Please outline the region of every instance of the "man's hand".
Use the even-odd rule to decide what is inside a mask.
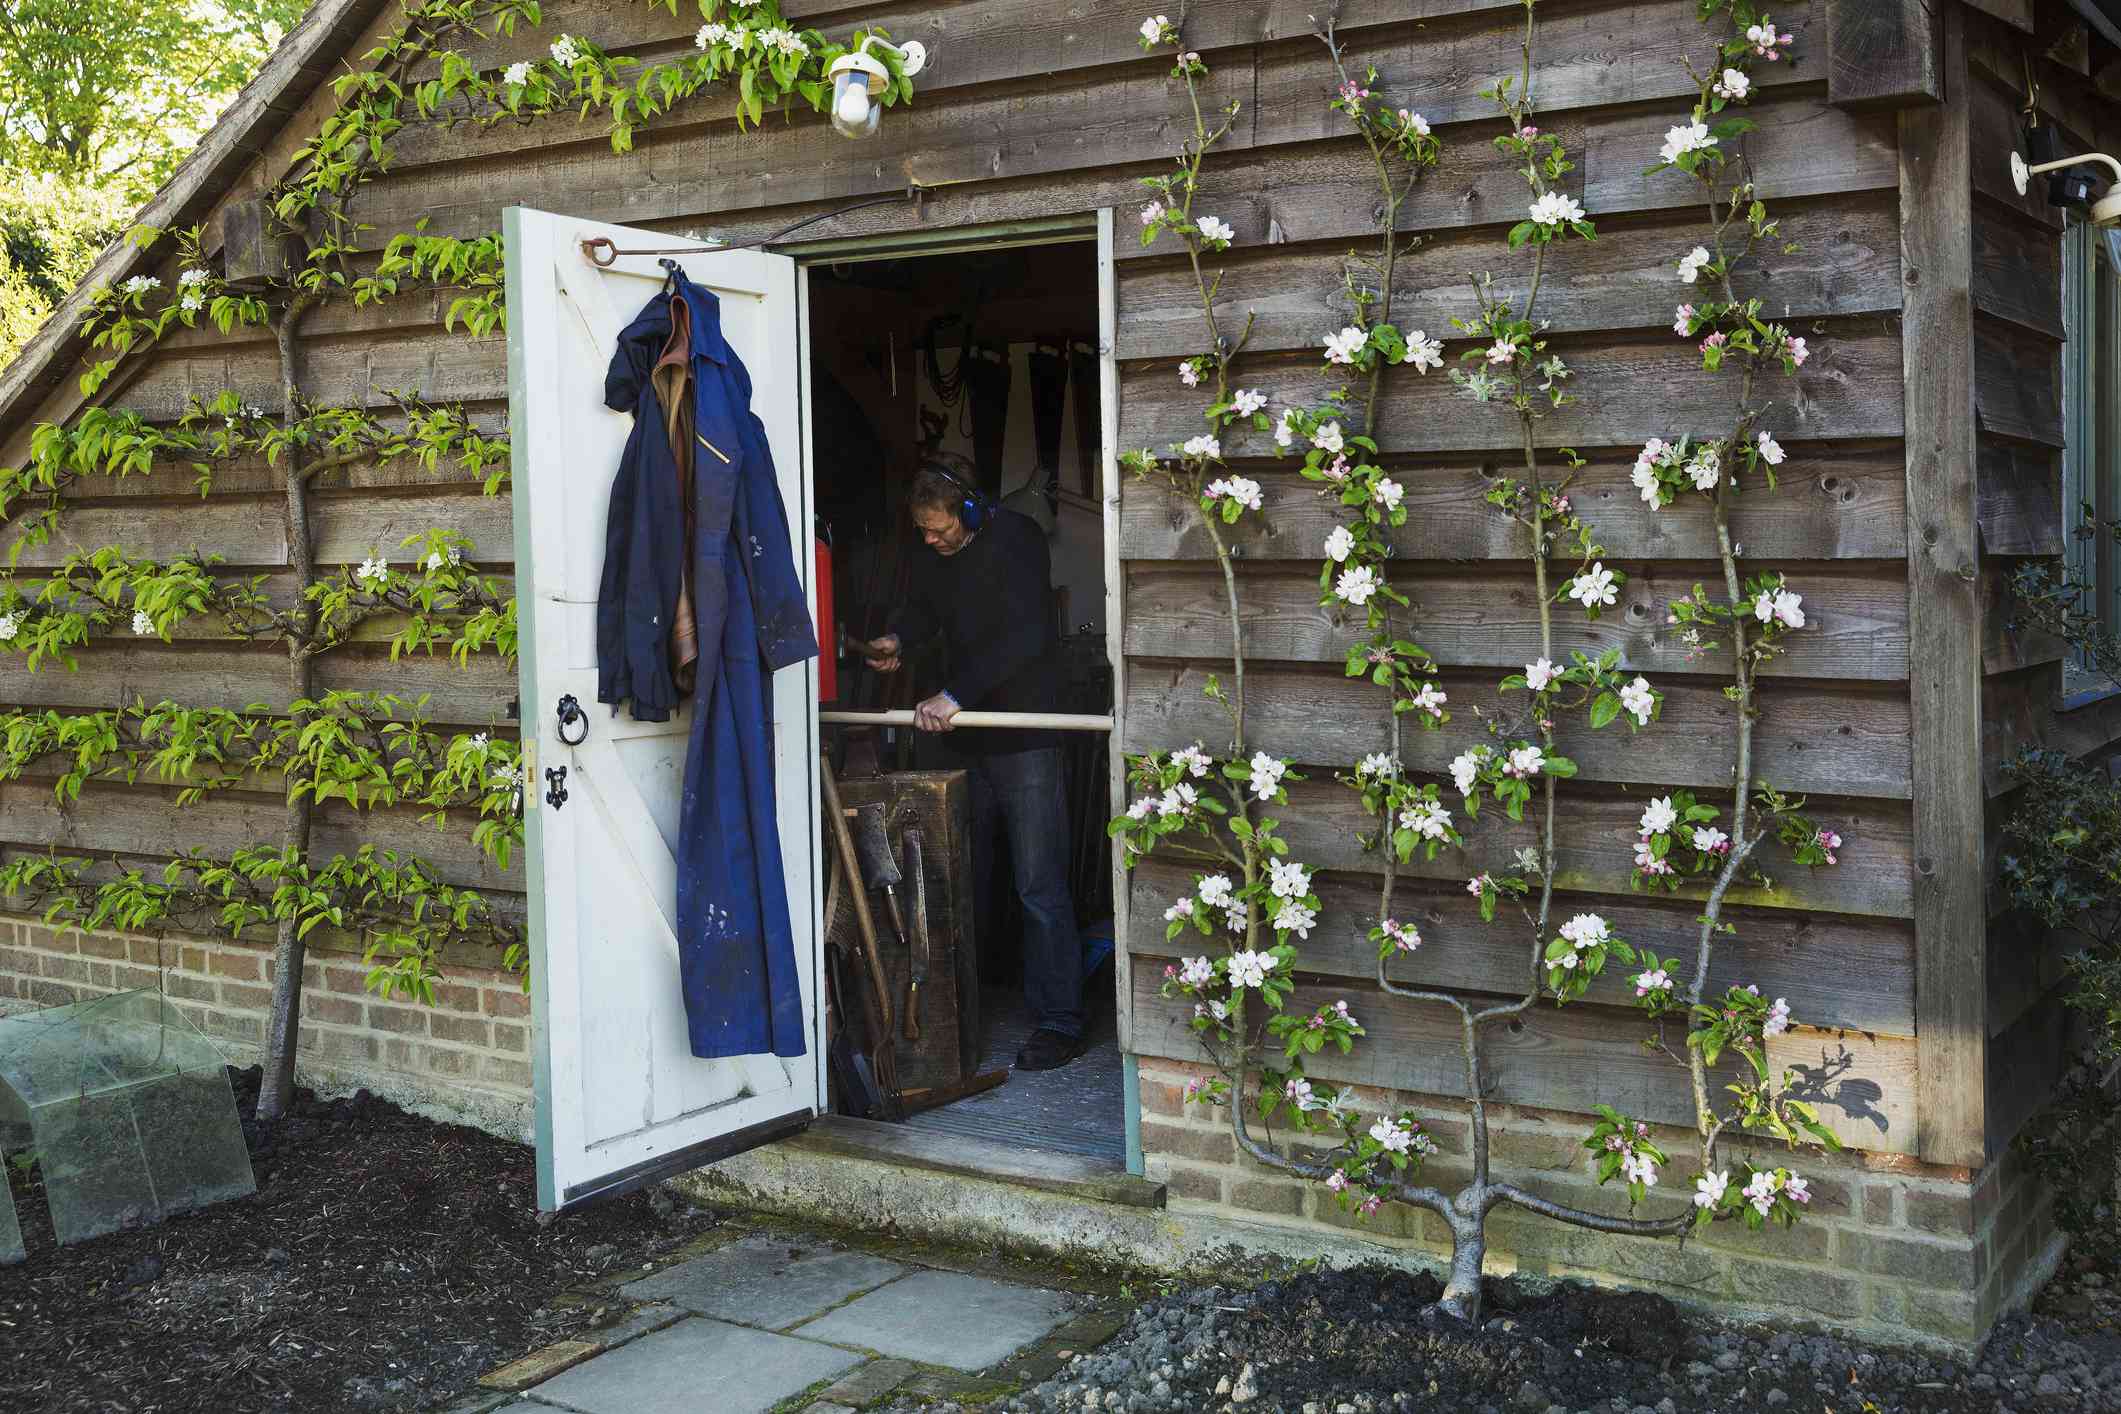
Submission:
[[[848,638],[849,645],[861,655],[869,668],[880,673],[896,672],[901,666],[900,652],[902,642],[897,634],[887,634],[870,641]]]
[[[947,732],[953,730],[952,720],[960,709],[959,704],[946,692],[940,692],[915,706],[915,723],[918,729],[927,732]]]

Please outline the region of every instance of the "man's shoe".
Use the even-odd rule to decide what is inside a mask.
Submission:
[[[1036,1031],[1020,1050],[1014,1068],[1025,1071],[1046,1071],[1063,1067],[1083,1053],[1085,1041],[1052,1030],[1041,1028]]]

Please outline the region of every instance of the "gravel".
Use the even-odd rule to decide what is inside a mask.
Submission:
[[[2007,1317],[1974,1361],[1769,1327],[1718,1324],[1684,1315],[1661,1297],[1564,1284],[1539,1293],[1514,1281],[1490,1281],[1486,1321],[1477,1330],[1432,1309],[1441,1287],[1433,1277],[1377,1268],[1311,1273],[1250,1288],[1199,1286],[1144,1304],[1105,1346],[1080,1354],[1045,1382],[979,1407],[1011,1414],[1164,1414],[1168,1411],[1262,1414],[1709,1414],[1772,1409],[1791,1414],[2072,1414],[2121,1410],[2121,1304],[2114,1301],[2114,1272],[2080,1259],[2055,1283],[2035,1314]],[[893,1405],[901,1413],[947,1414],[957,1405]]]

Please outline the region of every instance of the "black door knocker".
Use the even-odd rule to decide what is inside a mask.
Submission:
[[[573,694],[566,694],[559,697],[556,707],[559,741],[569,746],[581,744],[587,737],[587,717]],[[579,734],[573,737],[567,736],[567,729],[579,723]]]
[[[564,782],[568,772],[565,766],[546,768],[544,774],[549,786],[544,799],[556,810],[562,807],[568,798],[569,794],[565,787]]]

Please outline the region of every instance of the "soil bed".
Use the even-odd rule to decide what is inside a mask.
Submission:
[[[367,1095],[322,1102],[305,1089],[290,1115],[270,1126],[244,1121],[259,1189],[255,1197],[64,1248],[55,1245],[38,1177],[7,1165],[30,1256],[25,1263],[0,1268],[0,1411],[403,1411],[429,1407],[512,1358],[580,1332],[601,1318],[596,1306],[553,1301],[569,1289],[668,1252],[717,1224],[717,1218],[656,1193],[634,1193],[539,1224],[532,1150],[472,1129],[435,1123]],[[240,1113],[254,1112],[259,1071],[232,1072]]]

